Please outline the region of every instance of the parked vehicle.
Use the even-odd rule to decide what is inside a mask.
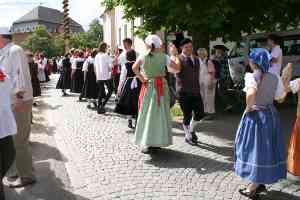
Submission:
[[[253,34],[248,36],[244,38],[243,42],[237,43],[235,47],[229,52],[229,63],[232,69],[239,69],[237,74],[242,76],[243,73],[241,69],[242,65],[246,65],[247,56],[252,48],[257,48],[262,47],[267,48],[267,36],[272,33],[259,33]],[[281,37],[281,43],[280,45],[283,51],[283,68],[289,63],[293,63],[294,67],[293,78],[300,77],[300,30],[294,30],[292,31],[277,32],[273,33]]]

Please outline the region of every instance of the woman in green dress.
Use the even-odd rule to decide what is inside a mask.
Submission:
[[[161,52],[162,40],[156,35],[149,35],[145,41],[146,46],[149,52],[148,54],[139,58],[133,66],[133,70],[143,84],[142,87],[139,100],[139,111],[136,129],[135,132],[135,143],[142,147],[142,153],[151,153],[156,149],[163,147],[166,147],[172,144],[172,127],[171,123],[169,90],[167,82],[165,78],[166,74],[166,66],[174,71],[180,71],[180,63],[173,61],[165,54]]]

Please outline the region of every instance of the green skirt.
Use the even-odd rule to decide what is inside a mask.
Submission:
[[[168,86],[166,80],[163,80],[163,96],[160,96],[160,103],[158,103],[158,91],[156,88],[154,80],[151,80],[145,89],[144,96],[139,99],[143,101],[140,106],[139,112],[135,134],[135,143],[141,146],[160,147],[164,147],[172,145],[172,130],[170,110],[170,99]]]

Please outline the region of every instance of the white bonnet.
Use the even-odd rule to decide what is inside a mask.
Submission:
[[[162,41],[159,36],[155,35],[150,35],[146,37],[145,42],[146,44],[150,46],[154,45],[155,48],[161,48],[162,44]]]

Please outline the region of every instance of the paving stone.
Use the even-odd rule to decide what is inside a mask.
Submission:
[[[200,146],[190,146],[184,142],[182,130],[174,128],[174,145],[161,151],[159,154],[152,156],[140,154],[140,148],[134,145],[134,134],[127,127],[127,119],[111,112],[98,116],[96,112],[86,109],[86,103],[78,103],[76,95],[64,98],[60,97],[60,92],[55,90],[54,85],[49,90],[49,96],[45,100],[53,109],[49,110],[49,118],[54,127],[55,137],[60,138],[59,146],[63,148],[67,158],[80,173],[81,181],[87,185],[88,193],[86,198],[99,200],[111,199],[149,199],[208,200],[241,200],[246,199],[238,194],[237,190],[247,183],[235,175],[233,171],[233,144],[236,128],[240,119],[240,115],[230,115],[218,118],[212,123],[204,123],[199,129],[198,135],[201,142]],[[298,195],[297,190],[300,186],[294,183],[288,182],[290,189],[284,189],[287,184],[278,184],[273,187],[276,192],[276,197],[280,198],[280,194],[283,198],[292,197],[291,193]],[[114,109],[113,101],[108,104],[109,111]],[[85,196],[83,190],[81,196]]]

